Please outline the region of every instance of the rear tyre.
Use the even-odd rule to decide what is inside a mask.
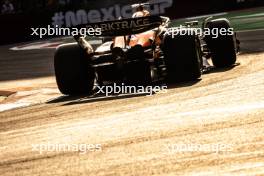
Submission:
[[[185,81],[189,81],[196,80],[201,77],[202,59],[201,49],[200,42],[198,36],[194,35],[180,35],[173,36],[169,34],[165,36],[164,35],[163,45],[162,50],[163,48],[165,62],[167,66],[167,81],[172,82]],[[183,30],[189,31],[191,33],[189,30],[193,30],[191,29],[181,29]]]
[[[87,55],[80,47],[78,44],[74,43],[75,44],[68,44],[59,46],[55,53],[54,59],[54,63],[56,79],[58,87],[61,93],[67,95],[91,94],[92,90],[93,90],[95,77],[95,72],[93,68],[89,65]]]
[[[213,65],[218,68],[230,67],[231,66],[236,63],[237,56],[236,55],[236,42],[235,35],[222,35],[218,32],[218,36],[219,37],[215,38],[212,37],[216,37],[211,35],[205,36],[205,40],[211,53]],[[211,21],[207,23],[205,27],[211,30],[215,29],[222,30],[229,30],[231,29],[229,21],[226,19],[217,19]]]

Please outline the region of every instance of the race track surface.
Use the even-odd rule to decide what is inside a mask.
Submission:
[[[113,98],[65,97],[58,92],[53,75],[52,57],[54,49],[33,50],[25,51],[12,51],[8,49],[14,46],[1,46],[0,51],[0,111],[0,156],[0,172],[2,176],[15,175],[111,175],[172,175],[264,175],[264,54],[264,30],[250,31],[238,33],[242,43],[242,53],[238,57],[237,65],[230,69],[215,70],[202,76],[202,80],[195,82],[182,83],[175,85],[169,85],[168,93],[159,93],[152,96],[124,96]],[[42,146],[65,144],[78,147],[78,149],[69,148],[65,150],[38,150]],[[82,144],[97,145],[101,147],[84,152]]]

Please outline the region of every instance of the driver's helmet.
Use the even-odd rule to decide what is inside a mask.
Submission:
[[[143,4],[136,4],[132,5],[132,8],[137,10],[136,11],[132,16],[132,18],[143,17],[151,15],[150,14],[150,12],[149,11],[145,9]]]

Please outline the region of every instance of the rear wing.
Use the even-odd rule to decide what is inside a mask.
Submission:
[[[96,29],[100,28],[101,29],[102,35],[100,36],[122,36],[136,34],[144,32],[155,28],[160,26],[163,22],[163,18],[159,16],[146,16],[148,17],[143,17],[135,18],[125,19],[110,21],[95,23],[80,25],[77,26],[77,28],[91,28]]]
[[[99,28],[100,30],[101,28],[101,35],[99,36],[123,36],[136,34],[144,32],[158,27],[163,24],[168,24],[170,20],[166,17],[154,16],[146,16],[148,17],[143,17],[126,19],[96,23],[87,24],[83,25],[78,25],[77,28],[92,28],[95,30]],[[77,35],[73,36],[77,42],[82,49],[89,55],[90,55],[94,53],[93,47],[89,44],[89,42],[85,40],[83,36]]]

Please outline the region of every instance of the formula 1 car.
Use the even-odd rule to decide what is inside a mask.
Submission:
[[[102,36],[108,36],[104,38],[105,42],[94,50],[86,39],[81,36],[75,36],[77,43],[63,44],[57,48],[54,59],[56,80],[59,90],[65,95],[88,94],[92,94],[95,84],[104,85],[112,82],[123,83],[130,85],[149,85],[158,81],[172,82],[194,80],[199,79],[204,71],[210,66],[206,59],[211,58],[214,67],[219,68],[232,66],[236,61],[236,55],[238,48],[235,34],[229,35],[220,35],[215,38],[212,34],[200,35],[195,32],[198,22],[188,22],[183,26],[175,28],[168,27],[170,22],[170,18],[159,16],[142,17],[103,22],[84,25],[78,27],[100,28],[102,31]],[[203,22],[203,29],[224,29],[229,30],[230,24],[227,19],[217,19],[213,20],[208,18]],[[105,40],[109,38],[110,36],[112,40]]]

